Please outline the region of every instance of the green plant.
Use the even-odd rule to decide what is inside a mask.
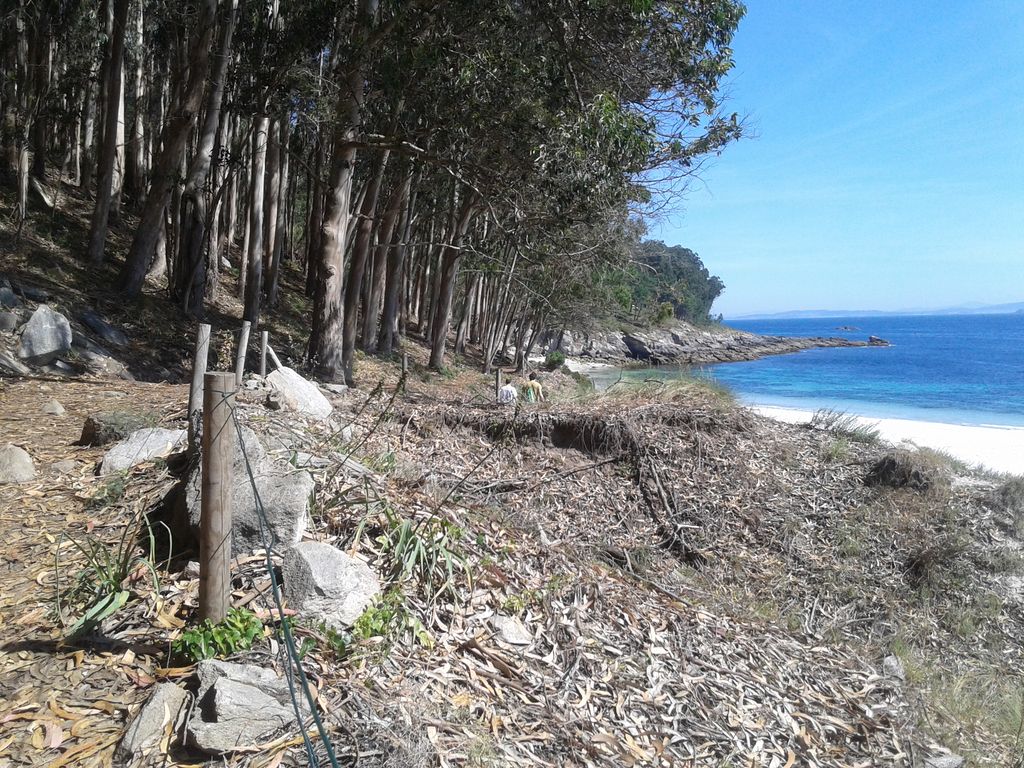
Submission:
[[[125,472],[119,472],[108,477],[105,481],[88,500],[87,504],[89,508],[102,508],[113,505],[123,499],[127,490],[127,477]]]
[[[256,640],[263,635],[263,624],[255,614],[248,610],[240,608],[231,608],[222,622],[213,623],[208,619],[203,621],[198,627],[184,631],[180,637],[172,643],[172,651],[194,662],[219,657],[226,657],[241,651],[250,649]]]
[[[834,463],[846,461],[849,457],[850,453],[850,444],[847,438],[843,437],[838,437],[822,445],[819,450],[819,456],[821,460],[827,463]]]
[[[131,590],[126,588],[133,575],[139,573],[148,575],[152,580],[154,593],[159,593],[159,580],[154,563],[156,558],[156,543],[152,528],[144,513],[139,513],[133,523],[125,526],[118,541],[112,545],[92,535],[81,540],[69,535],[68,539],[85,558],[85,564],[75,577],[68,592],[61,596],[61,580],[60,545],[55,553],[56,606],[59,619],[64,623],[64,607],[81,610],[80,618],[66,631],[69,637],[74,638],[89,632],[124,606],[131,595]],[[146,535],[147,550],[145,554],[138,553],[138,543],[144,531]]]
[[[388,639],[410,632],[418,643],[425,647],[432,647],[435,641],[418,618],[409,612],[400,589],[392,588],[376,599],[353,624],[351,640],[361,641],[376,637]]]
[[[811,427],[845,437],[855,442],[871,444],[879,442],[880,433],[876,425],[868,423],[861,423],[856,415],[830,409],[819,409],[814,414],[810,422]]]
[[[429,599],[434,599],[446,593],[453,597],[457,570],[462,572],[469,580],[469,569],[464,557],[455,551],[455,544],[464,534],[463,529],[447,520],[435,518],[417,523],[410,519],[402,519],[391,507],[384,509],[385,519],[384,531],[378,539],[384,554],[391,562],[390,579],[396,582],[411,578],[420,584]]]
[[[543,366],[547,371],[554,371],[562,367],[565,363],[565,354],[560,351],[556,350],[547,354],[544,361]]]

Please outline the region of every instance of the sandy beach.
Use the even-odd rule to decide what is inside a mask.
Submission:
[[[884,439],[895,444],[907,441],[917,446],[941,450],[971,465],[981,465],[987,469],[1005,473],[1024,474],[1024,427],[977,426],[888,418],[877,419],[858,417],[862,423],[875,425]],[[790,423],[807,423],[813,415],[811,411],[772,406],[750,406],[753,411],[778,420]]]

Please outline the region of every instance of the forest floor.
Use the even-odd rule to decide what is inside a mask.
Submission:
[[[594,395],[564,373],[544,374],[549,402],[509,409],[493,405],[492,380],[457,358],[443,375],[426,370],[426,350],[410,340],[411,372],[401,387],[397,363],[359,357],[359,389],[332,396],[337,419],[355,430],[345,449],[371,471],[357,476],[332,465],[314,470],[317,488],[309,535],[364,558],[388,586],[371,630],[341,638],[295,618],[293,627],[307,652],[302,659],[342,764],[369,766],[601,765],[754,766],[921,766],[951,750],[977,766],[1024,766],[1024,607],[1024,484],[1020,479],[977,475],[933,451],[905,452],[837,424],[822,428],[782,424],[753,414],[694,382],[646,383]],[[130,569],[128,604],[84,640],[66,640],[69,590],[89,567],[84,550],[146,555],[131,535],[177,483],[174,466],[156,460],[110,478],[94,473],[103,449],[75,446],[86,415],[124,409],[166,426],[183,426],[188,388],[179,384],[96,379],[0,379],[1,440],[24,447],[36,463],[36,481],[0,487],[0,533],[6,582],[0,598],[0,766],[110,765],[125,727],[157,681],[180,681],[191,672],[169,650],[194,615],[199,580],[184,558],[157,562],[157,590],[144,569]],[[46,287],[60,306],[98,305],[133,338],[126,362],[138,378],[185,379],[192,332],[161,295],[149,293],[140,308],[122,307],[111,289],[116,264],[97,269],[79,264],[72,243],[85,242],[79,216],[24,232],[18,250],[5,252],[3,270]],[[233,603],[255,610],[267,626],[261,642],[236,658],[281,667],[279,625],[257,557],[236,562]],[[276,415],[243,397],[242,416],[255,429],[286,425],[315,451],[331,439],[325,426]],[[259,766],[302,764],[305,759],[294,733],[230,757],[228,764]],[[272,330],[286,356],[300,358],[303,300],[295,300]],[[229,360],[238,307],[229,297],[213,317],[222,334],[212,367]],[[918,473],[880,486],[864,483],[875,462],[890,454]],[[426,555],[414,573],[396,568],[395,533],[408,531]],[[201,759],[168,739],[168,764],[195,764]],[[51,398],[64,404],[62,417],[41,412]]]

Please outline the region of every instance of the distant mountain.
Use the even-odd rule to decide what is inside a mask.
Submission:
[[[987,305],[972,303],[953,307],[929,309],[911,309],[886,311],[874,310],[799,310],[776,313],[759,313],[733,316],[725,319],[739,320],[756,319],[778,319],[864,317],[903,315],[971,315],[994,314],[1024,314],[1024,302],[1003,303],[1005,304]]]

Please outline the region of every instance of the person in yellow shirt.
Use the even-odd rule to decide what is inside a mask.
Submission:
[[[528,381],[524,389],[524,400],[530,403],[545,401],[542,384],[538,381],[536,373],[530,373]]]

